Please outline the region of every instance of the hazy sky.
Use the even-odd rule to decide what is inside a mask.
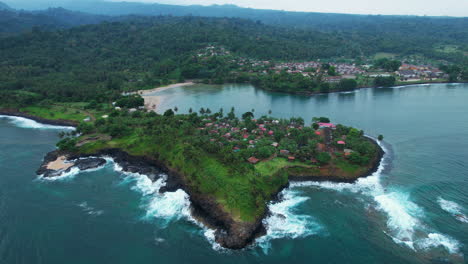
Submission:
[[[173,4],[185,4],[183,5],[198,4],[206,5],[215,4],[234,4],[239,6],[266,9],[274,9],[296,11],[329,12],[363,14],[389,14],[412,15],[449,16],[459,16],[468,17],[468,0],[373,0],[127,0],[125,1],[155,2]],[[124,1],[122,0],[112,0],[115,1]]]

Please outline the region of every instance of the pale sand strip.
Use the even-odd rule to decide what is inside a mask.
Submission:
[[[143,97],[144,101],[145,107],[147,110],[156,111],[156,110],[158,106],[161,102],[161,96],[153,95],[151,95],[152,93],[159,92],[169,89],[194,85],[194,83],[192,82],[187,82],[183,83],[179,83],[166,86],[162,87],[155,88],[150,90],[141,90],[136,93],[140,94]]]
[[[67,160],[65,156],[60,156],[54,161],[47,164],[47,169],[54,170],[65,170],[75,165],[73,164],[75,163],[66,163],[65,161]]]

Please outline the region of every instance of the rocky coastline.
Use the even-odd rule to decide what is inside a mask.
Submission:
[[[70,120],[64,120],[60,119],[56,120],[47,119],[39,117],[26,113],[22,112],[17,109],[13,109],[3,108],[5,109],[0,109],[0,115],[12,116],[17,117],[21,117],[33,120],[40,123],[48,125],[61,126],[76,127],[78,124],[78,122]]]
[[[384,158],[385,152],[375,139],[368,137],[367,136],[367,140],[371,142],[376,145],[377,145],[378,149],[378,154],[372,162],[372,164],[365,172],[358,176],[353,178],[347,178],[335,176],[325,176],[311,175],[301,176],[289,175],[288,179],[291,181],[303,182],[306,181],[315,181],[317,182],[324,181],[340,183],[354,183],[360,178],[364,178],[370,176],[376,172],[377,172]]]
[[[231,249],[240,249],[244,248],[253,242],[256,238],[265,234],[266,230],[262,220],[269,214],[268,210],[260,217],[252,222],[240,222],[233,219],[230,214],[224,211],[219,205],[214,198],[202,193],[188,184],[181,173],[174,169],[167,166],[156,157],[137,156],[133,156],[119,149],[104,149],[96,153],[83,155],[74,153],[68,153],[57,150],[47,154],[37,174],[46,177],[55,177],[74,168],[82,170],[97,168],[104,165],[107,160],[95,157],[110,157],[126,172],[138,173],[149,177],[153,182],[160,178],[161,173],[168,174],[166,185],[160,189],[160,193],[169,192],[173,192],[179,189],[183,189],[189,196],[191,204],[192,215],[206,225],[216,230],[215,235],[215,240],[223,247]],[[288,181],[313,181],[354,182],[359,178],[372,175],[379,167],[384,155],[383,149],[379,146],[379,154],[370,168],[363,174],[353,179],[345,179],[337,177],[299,176],[290,176]],[[74,162],[73,166],[64,171],[55,171],[47,168],[49,163],[56,160],[61,156],[65,156],[69,162]],[[289,183],[279,189],[277,193],[272,196],[270,200],[274,201],[280,199],[279,194],[283,189],[288,187]],[[378,145],[373,139],[368,139],[371,140]]]

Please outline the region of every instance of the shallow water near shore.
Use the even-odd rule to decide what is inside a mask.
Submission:
[[[99,170],[77,173],[52,181],[37,179],[34,173],[46,153],[54,149],[59,130],[18,123],[18,119],[0,118],[0,263],[240,263],[302,263],[306,262],[333,263],[466,263],[468,236],[468,164],[468,84],[448,84],[378,89],[363,89],[352,93],[321,95],[310,97],[264,92],[247,85],[197,86],[169,89],[158,94],[162,99],[158,112],[177,105],[179,113],[202,107],[217,111],[222,105],[226,113],[233,105],[238,114],[255,108],[255,115],[265,114],[271,109],[274,116],[282,117],[301,116],[308,122],[314,116],[328,116],[335,122],[362,128],[371,136],[385,135],[386,159],[377,173],[354,184],[343,184],[320,182],[294,183],[282,193],[283,200],[269,206],[273,214],[265,220],[268,235],[257,240],[256,244],[242,251],[229,251],[220,249],[212,242],[212,232],[190,218],[188,196],[182,191],[161,195],[156,192],[164,183],[164,175],[154,183],[141,175],[124,174],[111,162]]]

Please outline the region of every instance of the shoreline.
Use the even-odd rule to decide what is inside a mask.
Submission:
[[[399,87],[416,86],[421,85],[442,84],[468,84],[468,82],[454,82],[456,83],[445,81],[447,82],[428,82],[416,83],[400,84],[396,84],[392,86],[387,87],[379,86],[370,86],[358,87],[354,89],[350,90],[334,91],[324,92],[316,91],[318,92],[296,91],[278,91],[265,88],[258,86],[256,86],[250,83],[253,87],[270,92],[275,92],[285,94],[301,95],[310,96],[320,95],[340,93],[352,92],[357,91],[362,89],[381,88],[394,88]]]
[[[97,157],[111,157],[115,163],[122,167],[123,171],[142,174],[147,177],[152,181],[158,180],[158,172],[164,172],[167,176],[166,186],[160,189],[160,193],[170,192],[174,192],[180,189],[184,190],[188,195],[191,203],[191,213],[193,217],[208,227],[215,229],[215,241],[223,247],[231,249],[242,249],[254,242],[256,238],[266,234],[263,220],[272,213],[267,208],[262,216],[257,217],[253,222],[238,222],[233,219],[229,213],[225,212],[213,198],[205,194],[198,191],[187,183],[183,174],[167,165],[156,157],[138,156],[133,156],[122,150],[118,149],[101,149],[97,153],[87,154],[79,154],[63,152],[56,150],[47,154],[37,172],[38,176],[48,171],[52,177],[58,175],[54,171],[46,170],[50,162],[56,161],[61,156],[67,156],[67,160],[91,159]],[[335,177],[305,176],[300,177],[288,176],[288,180],[286,184],[282,186],[270,197],[269,202],[276,202],[281,200],[280,194],[284,189],[289,187],[291,182],[318,181],[353,183],[359,179],[371,176],[377,171],[384,159],[385,152],[378,142],[372,138],[367,138],[379,147],[379,154],[373,162],[371,167],[363,173],[352,179],[346,179]]]
[[[161,96],[154,95],[150,95],[150,94],[163,91],[170,89],[188,86],[192,86],[196,83],[190,81],[189,82],[179,83],[169,85],[161,87],[154,88],[149,90],[140,90],[136,92],[137,94],[141,95],[144,100],[144,105],[146,109],[152,111],[156,111],[161,102]]]
[[[0,115],[26,118],[37,122],[43,124],[47,125],[60,126],[71,127],[75,128],[78,126],[78,122],[70,120],[65,120],[59,119],[55,120],[38,117],[27,113],[21,112],[19,110],[15,109],[1,109],[0,107]]]
[[[439,81],[435,82],[408,83],[397,84],[388,87],[376,86],[368,86],[358,87],[354,89],[350,90],[332,91],[325,92],[317,91],[312,92],[304,91],[282,91],[272,90],[267,88],[254,85],[250,82],[242,83],[224,83],[221,85],[232,84],[248,84],[253,86],[254,88],[263,90],[269,92],[285,94],[299,95],[310,96],[332,94],[348,93],[357,91],[362,89],[379,88],[392,88],[414,86],[422,85],[441,84],[468,84],[468,82],[458,82]],[[172,84],[167,86],[161,87],[156,88],[148,90],[140,90],[136,92],[145,99],[145,109],[156,112],[161,102],[161,96],[151,95],[147,95],[156,92],[163,91],[168,89],[189,86],[197,84],[201,84],[196,80],[194,80],[189,82]],[[215,85],[213,84],[205,84],[208,85]]]

